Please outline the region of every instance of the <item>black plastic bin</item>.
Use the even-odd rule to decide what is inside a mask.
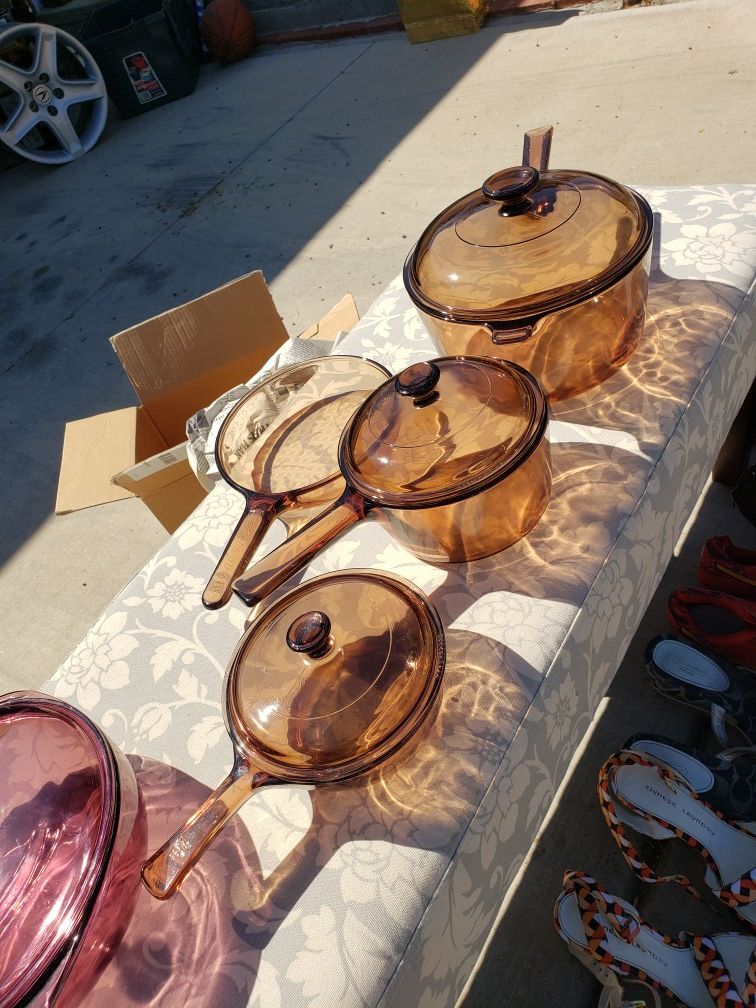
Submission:
[[[196,23],[186,0],[113,0],[91,12],[83,25],[80,38],[100,67],[111,99],[123,117],[131,117],[190,94],[195,90],[199,69],[199,56]]]

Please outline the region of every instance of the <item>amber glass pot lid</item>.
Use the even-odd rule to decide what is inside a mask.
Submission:
[[[436,317],[459,322],[526,323],[599,294],[623,277],[641,260],[651,243],[653,219],[650,207],[638,193],[603,176],[576,170],[548,171],[527,164],[494,173],[477,189],[450,205],[430,223],[405,262],[404,283],[416,306]]]
[[[331,779],[362,772],[404,742],[424,716],[437,691],[444,664],[443,631],[433,608],[409,583],[397,577],[366,570],[353,570],[314,579],[287,594],[255,621],[233,658],[227,682],[227,705],[230,728],[243,749],[253,756],[258,766],[278,775],[308,780]]]
[[[441,505],[466,498],[500,481],[525,460],[540,442],[548,419],[546,398],[533,375],[512,363],[489,358],[457,356],[415,364],[377,388],[356,412],[340,443],[340,463],[347,482],[372,502],[400,508],[415,508]]]

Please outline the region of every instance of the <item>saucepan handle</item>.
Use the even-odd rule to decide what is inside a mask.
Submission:
[[[162,900],[173,896],[190,870],[226,824],[257,788],[277,782],[267,774],[239,761],[228,776],[179,830],[154,854],[142,866],[142,881],[153,896]]]
[[[206,608],[215,609],[225,605],[231,597],[233,581],[245,570],[276,514],[281,508],[281,497],[254,497],[245,505],[245,509],[203,593],[202,600]]]
[[[233,587],[234,592],[248,605],[256,605],[303,567],[322,549],[348,527],[365,516],[368,506],[361,494],[348,487],[339,499],[324,512],[255,564],[242,579],[236,581]]]
[[[551,145],[554,130],[553,126],[549,126],[527,131],[524,136],[524,140],[522,164],[536,169],[540,172],[548,169]]]

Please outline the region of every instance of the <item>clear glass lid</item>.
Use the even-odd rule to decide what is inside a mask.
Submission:
[[[0,1007],[24,1003],[67,953],[99,885],[110,853],[118,811],[112,754],[90,724],[65,705],[38,695],[9,694],[0,699],[0,969]]]
[[[447,357],[413,365],[375,391],[358,411],[343,436],[340,448],[342,470],[348,482],[369,499],[392,506],[412,508],[448,503],[469,496],[500,480],[524,460],[541,440],[547,420],[546,399],[537,381],[527,371],[509,362],[477,357]]]
[[[227,686],[230,724],[242,746],[265,763],[290,776],[298,770],[313,778],[320,767],[335,773],[352,763],[358,773],[386,754],[386,749],[402,743],[425,712],[438,687],[444,664],[443,632],[438,618],[427,600],[403,579],[373,571],[354,570],[322,576],[299,586],[265,611],[249,629],[233,660]]]
[[[232,485],[243,491],[248,490],[269,494],[283,494],[289,491],[314,488],[339,476],[336,450],[341,433],[356,408],[389,374],[379,365],[359,357],[334,355],[287,367],[266,378],[239,402],[223,423],[216,444],[216,458],[219,470]]]
[[[553,312],[598,293],[625,275],[643,257],[652,237],[652,214],[647,202],[634,191],[601,176],[579,171],[541,171],[527,164],[495,173],[480,188],[456,201],[432,221],[409,256],[405,269],[405,284],[416,305],[432,314],[461,321],[487,319],[504,322]]]

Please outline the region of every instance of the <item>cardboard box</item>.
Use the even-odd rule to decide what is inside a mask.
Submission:
[[[410,43],[420,43],[476,32],[481,28],[488,11],[486,0],[398,0],[399,13]]]
[[[261,272],[257,270],[195,300],[143,322],[112,337],[111,343],[141,404],[70,422],[66,426],[55,511],[61,514],[133,496],[140,497],[169,532],[173,532],[206,495],[188,463],[185,438],[186,419],[233,386],[248,381],[289,338]],[[359,320],[352,296],[348,295],[303,336],[333,339],[339,329],[349,329]]]

